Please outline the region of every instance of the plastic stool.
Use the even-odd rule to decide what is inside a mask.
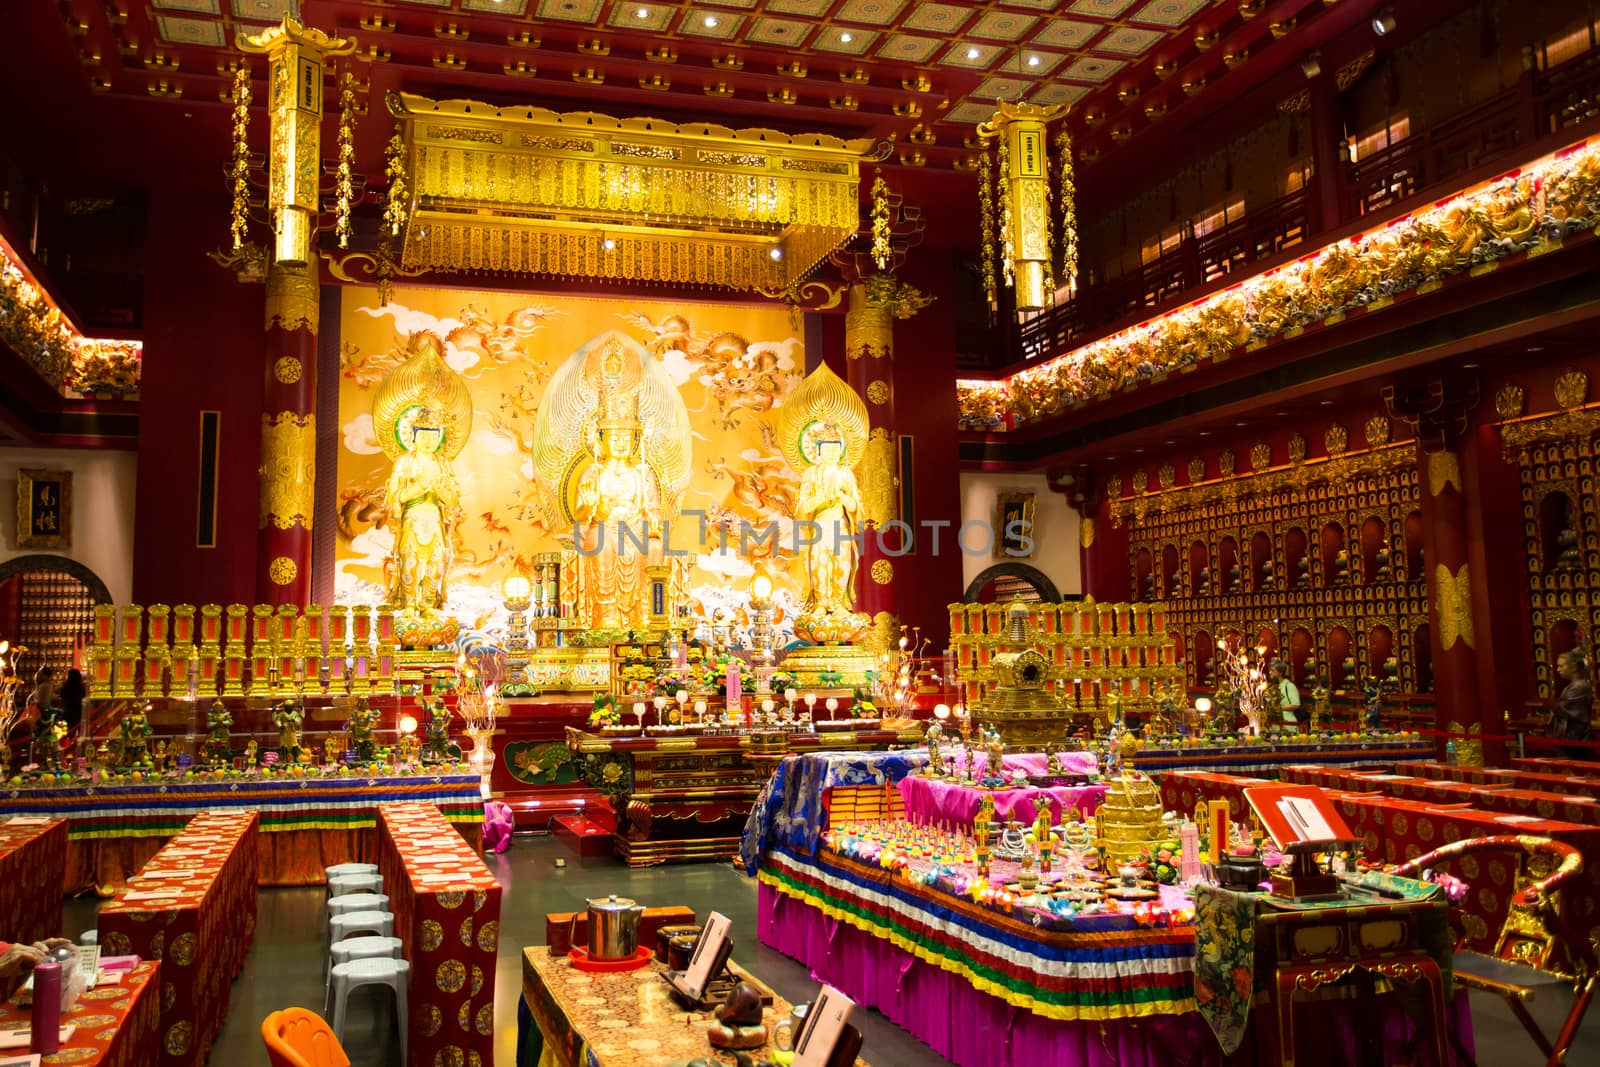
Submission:
[[[387,911],[371,910],[341,914],[331,917],[329,925],[333,943],[349,939],[358,934],[366,934],[387,937],[393,937],[393,915]]]
[[[406,995],[410,966],[407,961],[388,958],[368,958],[337,964],[332,968],[330,981],[333,1006],[332,1028],[342,1044],[348,998],[351,991],[362,986],[380,984],[389,986],[394,992],[396,1017],[400,1040],[401,1063],[407,1063],[407,1033],[409,1026]]]
[[[330,949],[330,958],[334,965],[350,962],[357,959],[403,959],[403,942],[399,938],[370,935],[350,938],[334,943]],[[324,1017],[329,1013],[328,998],[331,992],[331,983],[325,983],[325,994]]]
[[[80,945],[87,946],[98,945],[98,933],[97,929],[91,929],[81,933],[78,940]]]
[[[356,893],[347,895],[331,897],[326,901],[327,911],[330,917],[360,911],[386,911],[389,899],[386,895],[375,893]]]
[[[327,883],[329,897],[339,897],[357,893],[381,893],[383,888],[383,879],[378,873],[342,875],[330,878]]]
[[[351,862],[346,862],[325,867],[325,878],[329,879],[354,874],[368,874],[379,873],[379,866],[373,863]]]

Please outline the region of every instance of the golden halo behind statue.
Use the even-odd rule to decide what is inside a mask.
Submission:
[[[464,448],[471,431],[473,412],[470,392],[464,380],[444,361],[442,340],[429,331],[417,331],[407,340],[407,358],[385,376],[374,395],[372,415],[377,443],[391,462],[409,448],[412,429],[420,423],[439,427],[443,436],[440,452],[448,460],[454,460]]]
[[[820,441],[837,440],[842,443],[841,466],[854,468],[865,455],[869,424],[866,405],[858,395],[825,364],[819,364],[784,401],[775,414],[778,443],[791,468],[798,472],[816,464]]]
[[[640,449],[666,515],[676,515],[677,500],[691,477],[692,440],[688,413],[679,394],[655,357],[630,337],[615,331],[597,338],[564,361],[551,378],[540,403],[531,439],[535,478],[549,490],[564,522],[572,523],[574,494],[583,470],[594,462],[600,422],[637,418],[641,428]]]

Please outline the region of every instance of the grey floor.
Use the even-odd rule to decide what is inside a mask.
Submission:
[[[702,916],[715,908],[732,918],[738,946],[734,956],[791,1001],[809,1000],[818,988],[801,965],[758,944],[754,936],[756,899],[754,883],[723,864],[689,864],[630,871],[614,858],[579,860],[552,838],[520,835],[508,854],[484,857],[504,888],[496,1003],[498,1027],[495,1067],[514,1067],[517,999],[521,993],[520,956],[522,947],[544,943],[544,913],[575,910],[587,897],[618,891],[647,904],[687,904]],[[232,991],[230,1012],[212,1055],[212,1064],[240,1067],[267,1063],[258,1031],[262,1018],[281,1007],[300,1006],[322,1010],[320,921],[324,893],[314,889],[263,889],[259,895],[256,941]],[[384,990],[357,990],[345,1043],[354,1067],[393,1067],[399,1063],[393,1015]],[[1541,1064],[1543,1059],[1499,999],[1474,993],[1473,1012],[1479,1062],[1489,1066]],[[945,1062],[926,1046],[875,1013],[866,1013],[864,1057],[877,1067],[938,1067]],[[1592,1008],[1569,1064],[1600,1064],[1600,1008]],[[71,937],[94,925],[97,900],[82,898],[67,902],[65,924]],[[1551,1002],[1535,1006],[1535,1015],[1552,1031],[1566,1010],[1566,1003]],[[1301,1062],[1315,1067],[1323,1063],[1311,1050],[1301,1050]],[[557,857],[566,860],[565,870],[554,867]]]

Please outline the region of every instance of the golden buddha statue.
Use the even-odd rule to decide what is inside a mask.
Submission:
[[[787,461],[802,476],[794,513],[807,582],[803,609],[795,621],[796,636],[819,645],[847,644],[858,639],[871,621],[855,609],[855,580],[859,562],[862,501],[853,468],[865,454],[868,427],[867,412],[861,399],[825,365],[819,365],[793,392],[778,411],[778,440]]]
[[[455,535],[461,519],[460,489],[450,463],[464,448],[472,422],[471,398],[465,383],[444,361],[442,341],[424,330],[410,336],[407,358],[384,378],[374,399],[373,418],[377,441],[394,464],[386,485],[385,501],[396,540],[387,567],[389,604],[396,608],[396,633],[404,646],[431,646],[452,642],[460,626],[442,611],[448,599]]]
[[[556,370],[541,400],[533,434],[534,470],[539,482],[554,496],[557,511],[572,528],[572,546],[578,553],[575,620],[593,630],[615,632],[646,627],[650,614],[648,568],[663,559],[667,524],[677,515],[678,501],[690,478],[691,440],[688,413],[659,360],[623,334],[608,333],[576,352]]]

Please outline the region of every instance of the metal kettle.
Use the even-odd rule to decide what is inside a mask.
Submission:
[[[608,898],[587,900],[587,949],[590,960],[618,960],[632,958],[638,950],[639,921],[645,909],[635,901],[612,894]]]

